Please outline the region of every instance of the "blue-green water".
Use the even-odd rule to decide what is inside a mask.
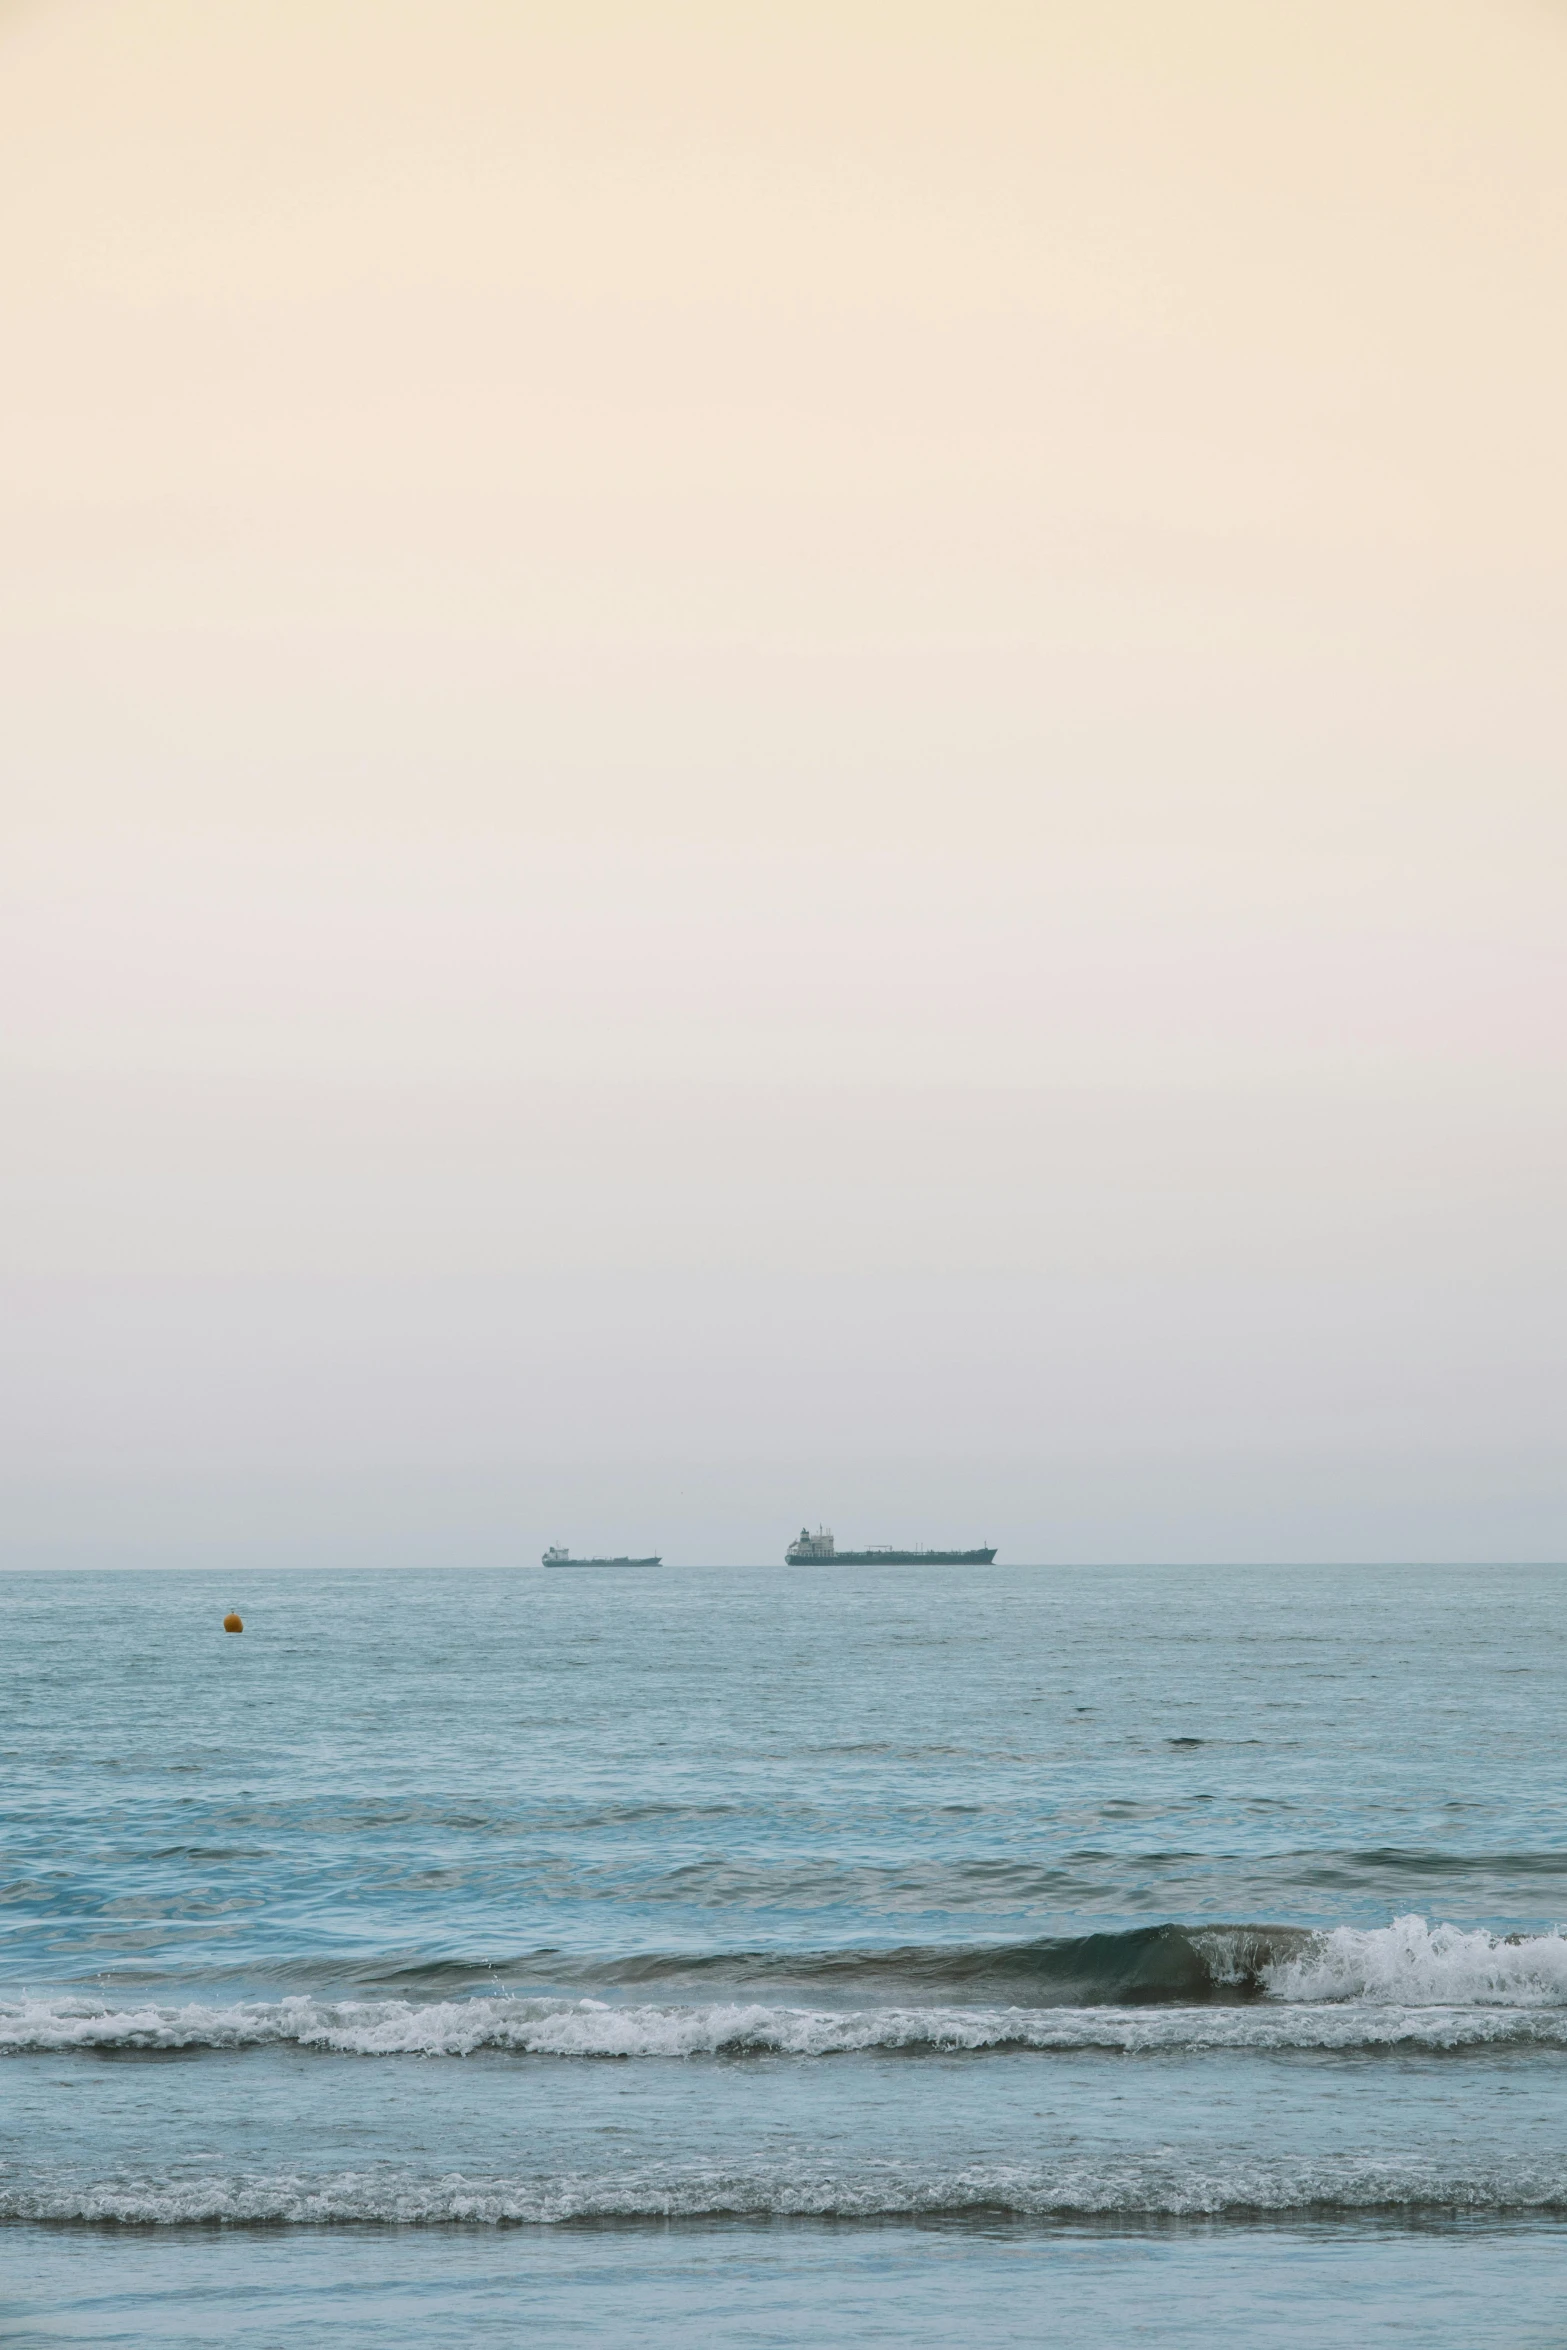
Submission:
[[[1567,2343],[1567,1837],[1560,1767],[1567,1575],[1552,1569],[1040,1570],[1001,1567],[480,1574],[12,1575],[0,1584],[0,2339],[8,2343],[956,2343],[1155,2342]]]

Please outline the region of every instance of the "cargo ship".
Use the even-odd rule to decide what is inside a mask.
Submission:
[[[890,1545],[871,1546],[860,1550],[838,1550],[831,1530],[820,1526],[814,1534],[802,1526],[800,1536],[787,1547],[784,1560],[790,1565],[806,1563],[915,1565],[988,1565],[995,1560],[996,1548],[983,1546],[968,1549],[902,1548]]]
[[[546,1568],[569,1567],[573,1568],[636,1567],[657,1567],[661,1565],[661,1557],[657,1555],[642,1557],[619,1556],[613,1557],[574,1558],[566,1548],[552,1546],[543,1552],[541,1564]]]

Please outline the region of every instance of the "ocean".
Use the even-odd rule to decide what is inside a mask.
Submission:
[[[771,1568],[472,1572],[68,1573],[0,1576],[0,2343],[133,2345],[968,2344],[1522,2345],[1567,2343],[1567,1865],[1562,1763],[1567,1575],[1555,1568]]]

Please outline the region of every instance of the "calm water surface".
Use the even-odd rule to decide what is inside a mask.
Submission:
[[[0,2341],[143,2344],[866,2343],[1203,2343],[1567,2343],[1567,1846],[1561,1767],[1567,1576],[1556,1570],[1035,1570],[993,1568],[475,1574],[71,1575],[0,1578]]]

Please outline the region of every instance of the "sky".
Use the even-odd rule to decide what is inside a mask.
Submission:
[[[1567,663],[1567,8],[1558,0],[572,0],[0,0],[0,1558],[37,1565],[532,1565],[545,1542],[762,1563],[808,1519],[851,1541],[990,1541],[1013,1561],[1563,1558],[1567,1553],[1567,925]]]

